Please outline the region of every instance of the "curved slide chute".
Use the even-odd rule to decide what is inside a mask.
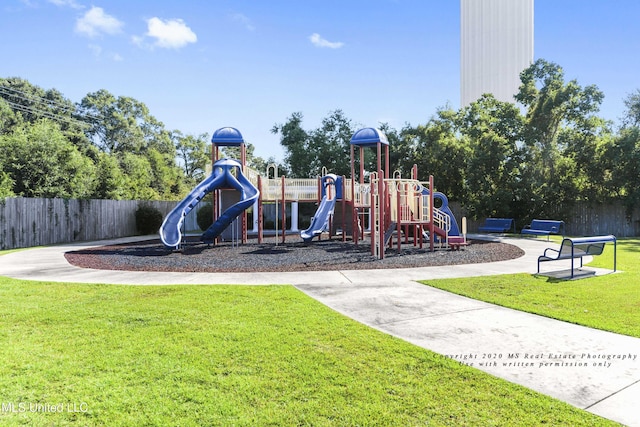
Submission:
[[[301,232],[300,236],[306,244],[313,240],[313,238],[321,234],[326,229],[327,229],[330,216],[334,213],[335,205],[337,197],[336,196],[335,185],[337,180],[337,176],[333,174],[329,174],[322,178],[323,192],[323,196],[309,228]],[[330,186],[331,190],[328,189]]]
[[[241,173],[241,164],[235,160],[221,159],[214,164],[212,174],[195,187],[166,217],[160,229],[160,236],[164,245],[171,248],[177,248],[181,242],[182,234],[181,229],[185,217],[200,201],[207,194],[217,189],[226,188],[233,188],[241,192],[240,201],[228,208],[202,235],[201,240],[209,244],[226,229],[236,217],[252,205],[259,196],[259,190]],[[236,176],[232,173],[236,170]]]
[[[438,210],[450,217],[450,228],[446,234],[450,237],[461,237],[461,235],[456,218],[455,217],[448,204],[448,198],[443,193],[435,191],[433,194],[434,199],[439,199],[441,202],[441,206]],[[429,196],[429,191],[426,187],[421,191],[424,196]]]

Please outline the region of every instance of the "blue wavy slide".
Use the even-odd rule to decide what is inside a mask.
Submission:
[[[333,197],[329,200],[328,196],[329,192],[325,190],[322,198],[319,206],[308,229],[301,232],[301,237],[305,243],[311,242],[315,236],[320,235],[328,226],[329,217],[333,214],[335,208],[336,198],[334,189],[333,193]],[[324,190],[329,185],[333,185],[335,189],[335,183],[338,176],[329,174],[322,178],[323,186]]]
[[[451,210],[448,205],[448,198],[443,193],[435,191],[433,195],[435,199],[439,199],[443,205],[438,209],[450,217],[450,225],[451,227],[448,233],[449,237],[460,237],[461,235],[456,218]],[[421,193],[426,196],[429,195],[429,190],[425,187]]]
[[[209,244],[224,231],[238,215],[251,206],[259,196],[259,190],[241,173],[241,164],[235,160],[227,159],[221,159],[214,164],[212,174],[195,187],[166,217],[160,229],[160,236],[164,245],[170,248],[178,248],[182,237],[182,225],[186,216],[200,201],[207,194],[217,189],[224,188],[233,188],[241,192],[240,201],[228,208],[201,236],[201,240]],[[237,177],[232,174],[233,169],[237,169]]]

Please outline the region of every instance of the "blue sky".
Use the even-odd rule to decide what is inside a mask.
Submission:
[[[398,129],[405,124],[424,124],[441,106],[459,107],[459,0],[328,0],[300,1],[216,0],[3,0],[0,5],[0,77],[20,77],[46,89],[55,88],[76,103],[88,93],[104,89],[117,96],[130,96],[146,104],[167,129],[197,135],[225,126],[236,126],[256,149],[257,156],[283,158],[278,137],[269,132],[275,123],[284,123],[293,112],[302,112],[306,129],[316,128],[331,111],[339,108],[359,126],[376,126],[383,121]],[[596,84],[606,95],[599,115],[616,122],[624,111],[623,98],[640,88],[640,2],[636,0],[535,0],[535,56],[562,65],[567,80],[575,79],[582,85]]]

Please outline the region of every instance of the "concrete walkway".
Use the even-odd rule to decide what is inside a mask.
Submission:
[[[519,246],[526,252],[520,259],[484,264],[385,270],[273,273],[171,273],[111,271],[83,269],[68,265],[63,252],[106,244],[127,242],[136,239],[119,239],[112,241],[65,245],[27,250],[0,256],[0,275],[21,279],[66,282],[155,285],[176,284],[245,284],[249,285],[290,284],[337,311],[358,321],[422,347],[450,357],[496,376],[551,396],[591,412],[627,425],[640,427],[640,415],[637,406],[640,401],[640,339],[596,330],[496,306],[418,284],[415,280],[536,272],[537,258],[547,248],[555,245],[540,239],[504,239],[509,243]],[[565,268],[569,265],[559,262],[543,264],[547,271]],[[606,270],[595,269],[598,274],[608,274]]]

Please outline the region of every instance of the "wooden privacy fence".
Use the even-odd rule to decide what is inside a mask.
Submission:
[[[565,233],[569,236],[587,236],[612,234],[618,237],[631,237],[640,236],[640,209],[637,208],[629,215],[624,205],[618,201],[607,204],[594,204],[579,202],[569,208],[565,209],[558,207],[558,213],[552,217],[539,219],[546,219],[561,220],[565,222]],[[450,202],[450,206],[458,222],[465,213],[458,202]],[[477,232],[479,226],[485,222],[483,217],[475,221],[468,218],[468,232]],[[516,217],[517,229],[518,234],[524,225]]]
[[[156,207],[164,216],[175,206],[177,202],[96,200],[56,199],[8,198],[0,201],[0,249],[10,249],[82,241],[87,241],[116,238],[139,234],[136,228],[135,213],[140,205],[147,204]]]
[[[557,218],[564,220],[566,225],[566,234],[570,236],[591,236],[612,234],[618,237],[629,237],[640,236],[640,209],[635,208],[629,217],[626,209],[622,203],[600,204],[593,204],[579,203],[570,209],[566,218]]]
[[[16,198],[0,199],[0,250],[74,242],[89,241],[131,236],[138,234],[135,223],[135,212],[140,205],[146,204],[157,208],[164,217],[176,206],[177,202],[150,201],[83,200]],[[612,234],[618,237],[640,236],[640,210],[636,209],[629,217],[622,203],[598,204],[577,203],[563,215],[559,214],[557,218],[551,218],[565,221],[566,234],[570,236],[580,236]],[[185,218],[185,231],[199,231],[194,210]],[[450,206],[458,222],[465,213],[457,202],[450,202]],[[475,232],[485,218],[476,221],[468,220],[468,232]]]

